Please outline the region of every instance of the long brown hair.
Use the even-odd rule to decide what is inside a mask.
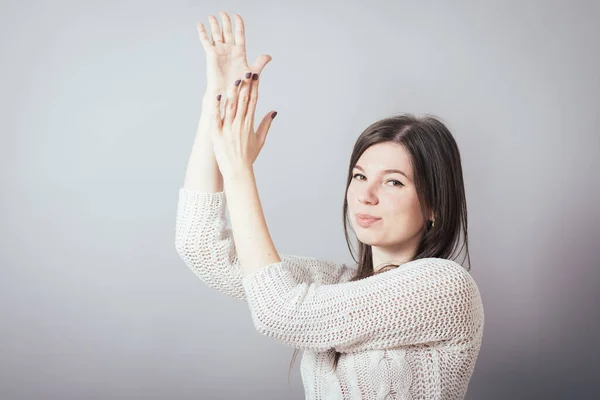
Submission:
[[[432,211],[435,217],[435,222],[432,227],[431,221],[427,222],[415,256],[411,261],[424,258],[438,258],[451,259],[455,256],[460,240],[461,229],[464,236],[463,246],[458,249],[458,254],[465,247],[470,270],[471,263],[468,248],[466,197],[459,149],[452,134],[440,120],[429,114],[419,118],[411,114],[401,114],[380,120],[367,127],[357,139],[351,155],[343,204],[343,224],[347,244],[351,254],[358,267],[356,273],[350,281],[360,280],[374,275],[371,246],[358,241],[358,261],[355,257],[348,233],[348,206],[346,194],[352,179],[352,171],[358,160],[369,147],[379,143],[390,142],[402,145],[409,153],[413,170],[415,187],[425,221],[428,221],[427,208]],[[399,266],[395,264],[387,264],[376,273],[384,272]],[[335,351],[333,370],[337,369],[338,362],[342,353]],[[296,356],[299,349],[295,349],[290,365],[290,373]]]

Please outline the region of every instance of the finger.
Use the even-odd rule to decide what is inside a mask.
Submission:
[[[222,35],[223,33],[224,42],[234,44],[234,40],[232,31],[232,27],[231,20],[229,16],[226,12],[222,11],[220,13],[222,20],[223,30]]]
[[[239,14],[235,14],[235,21],[236,25],[235,34],[235,44],[239,46],[241,46],[245,49],[246,40],[245,39],[245,26],[244,22],[242,18]]]
[[[246,79],[250,79],[252,76],[252,72],[248,72],[244,74],[244,76]],[[229,95],[228,95],[226,100],[225,101],[226,107],[229,104],[231,96]],[[228,94],[232,94],[230,93],[228,92]],[[237,108],[237,105],[236,106]]]
[[[216,45],[216,41],[223,42],[223,38],[221,30],[218,21],[215,16],[211,15],[209,17],[209,23],[211,27],[212,38]]]
[[[246,115],[248,108],[248,104],[250,97],[250,93],[253,82],[252,78],[245,80],[241,82],[238,98],[238,104],[235,121],[241,126],[246,126],[245,123]]]
[[[252,67],[252,71],[257,71],[260,75],[265,66],[272,60],[272,57],[269,55],[262,54],[264,55],[259,56]]]
[[[229,86],[228,91],[228,101],[226,107],[224,118],[224,125],[230,127],[231,127],[237,111],[238,97],[238,90],[241,83],[241,79],[238,79],[234,84]]]
[[[259,144],[259,148],[262,149],[266,140],[267,135],[270,129],[270,127],[274,118],[277,113],[276,111],[272,111],[263,117],[263,118],[256,132],[257,138]]]
[[[246,114],[246,123],[248,128],[254,129],[254,124],[255,112],[258,98],[259,76],[258,74],[254,73],[252,77],[252,81]]]
[[[221,108],[221,104],[222,94],[220,94],[216,96],[215,106],[213,110],[213,115],[214,117],[215,129],[211,131],[213,131],[218,134],[222,133],[221,132],[222,126]]]
[[[208,51],[211,46],[212,48],[212,44],[205,27],[202,23],[197,23],[196,25],[200,40],[202,44],[205,51]]]

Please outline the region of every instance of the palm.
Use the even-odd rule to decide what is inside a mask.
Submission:
[[[216,42],[213,56],[207,59],[208,67],[207,72],[208,74],[207,79],[213,79],[218,86],[226,87],[228,82],[233,82],[246,72],[250,72],[250,67],[248,66],[244,49],[233,44]]]
[[[224,21],[222,30],[217,21],[212,15],[210,23],[211,27],[212,39],[209,37],[203,24],[198,24],[201,41],[206,52],[207,60],[207,75],[208,85],[218,91],[223,91],[234,81],[241,78],[246,72],[251,72],[260,74],[265,65],[272,59],[267,55],[261,55],[253,66],[249,66],[247,62],[245,43],[245,32],[244,23],[240,16],[236,15],[237,21],[235,35],[232,29],[231,22],[228,15],[223,11],[221,15]]]

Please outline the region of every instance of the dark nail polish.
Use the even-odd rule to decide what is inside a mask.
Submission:
[[[241,80],[236,80],[235,82],[235,86],[239,86],[241,82]]]
[[[277,112],[275,112],[271,115],[272,117],[273,120],[277,114]]]
[[[221,98],[221,94],[220,93],[217,97],[217,99],[219,102]]]
[[[252,77],[253,80],[257,80],[258,78],[258,74],[254,73]]]
[[[245,74],[245,78],[247,79],[251,77],[253,75],[251,74],[253,73],[249,72]]]

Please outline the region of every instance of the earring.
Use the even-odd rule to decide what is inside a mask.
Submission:
[[[435,219],[434,220],[433,218],[431,227],[433,228],[434,227]]]

